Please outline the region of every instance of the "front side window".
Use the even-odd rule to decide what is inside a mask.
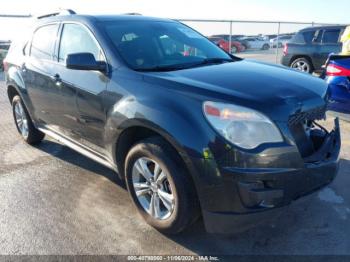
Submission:
[[[101,23],[101,24],[120,55],[130,67],[136,70],[146,70],[158,67],[168,67],[180,65],[186,65],[195,64],[204,60],[214,58],[232,60],[229,55],[219,48],[209,40],[190,28],[177,22],[164,22],[154,21],[150,22],[138,21],[111,21]]]
[[[323,36],[323,43],[332,43],[330,44],[338,43],[339,41],[340,33],[340,29],[328,29],[330,30],[325,30]]]
[[[38,59],[44,59],[48,60],[52,59],[52,55],[54,50],[54,44],[56,39],[58,28],[58,24],[49,24],[51,25],[47,25],[43,26],[36,30],[33,36],[32,41],[30,53],[30,57],[31,56]]]
[[[77,53],[92,53],[97,61],[104,60],[102,52],[92,35],[82,26],[78,24],[64,24],[60,42],[59,53],[59,61],[64,62],[67,56],[67,55]]]

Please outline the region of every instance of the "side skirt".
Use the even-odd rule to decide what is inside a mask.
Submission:
[[[88,148],[83,145],[61,135],[56,132],[49,129],[45,127],[38,127],[39,130],[47,135],[64,144],[73,150],[97,162],[111,169],[116,172],[117,172],[117,166],[113,163],[110,162],[107,158],[100,154]]]

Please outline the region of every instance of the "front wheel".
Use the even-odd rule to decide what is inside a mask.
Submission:
[[[293,61],[290,66],[292,68],[306,73],[310,73],[310,75],[313,71],[313,67],[309,60],[303,57],[302,58],[298,58]]]
[[[196,220],[199,214],[197,200],[193,183],[179,163],[175,153],[162,139],[154,137],[140,142],[133,147],[129,152],[126,158],[125,165],[125,172],[128,190],[134,203],[146,222],[158,230],[164,233],[179,233]]]
[[[45,135],[37,129],[35,128],[26,108],[23,102],[20,97],[21,96],[15,95],[12,101],[12,103],[13,115],[17,129],[20,134],[25,141],[26,142],[31,145],[39,143],[42,141]]]
[[[232,46],[231,49],[231,54],[234,54],[238,52],[238,50],[236,46]]]

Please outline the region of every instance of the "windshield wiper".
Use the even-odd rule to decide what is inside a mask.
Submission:
[[[219,64],[228,62],[232,62],[234,61],[233,59],[225,58],[208,58],[204,59],[198,63],[194,65],[200,65],[215,64]]]
[[[180,70],[185,68],[187,68],[182,65],[171,65],[167,66],[158,66],[147,68],[139,68],[135,69],[136,71],[147,72],[164,72],[169,71]]]
[[[139,68],[135,69],[136,71],[147,72],[162,72],[179,70],[191,68],[200,66],[204,65],[215,64],[219,64],[229,62],[234,62],[235,60],[227,58],[207,58],[197,62],[171,65],[163,66],[158,66],[147,68]]]
[[[207,65],[216,64],[220,64],[225,63],[234,62],[235,60],[227,58],[207,58],[195,63],[193,63],[188,67],[186,68],[190,68],[197,67]]]

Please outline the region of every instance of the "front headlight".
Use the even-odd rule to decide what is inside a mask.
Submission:
[[[206,101],[203,104],[204,115],[212,126],[225,138],[229,141],[238,146],[247,149],[252,149],[264,143],[272,143],[283,142],[282,136],[279,130],[274,123],[262,114],[254,110],[245,107],[222,103]]]

